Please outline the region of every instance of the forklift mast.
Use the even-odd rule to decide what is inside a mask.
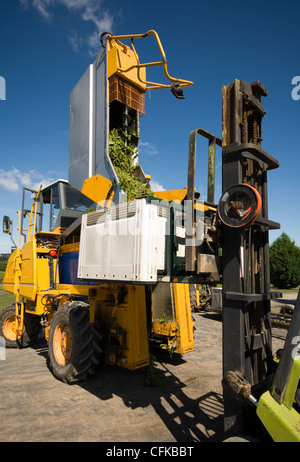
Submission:
[[[268,219],[267,171],[279,167],[279,162],[262,149],[262,119],[266,112],[260,98],[267,96],[267,89],[258,81],[248,83],[241,80],[236,80],[229,85],[223,87],[223,96],[222,188],[223,192],[218,209],[222,224],[223,278],[223,377],[229,371],[237,371],[253,386],[270,376],[273,367],[272,354],[270,300],[282,294],[270,292],[269,263],[269,243],[268,232],[272,229],[278,229],[280,225]],[[246,423],[251,421],[244,416],[245,410],[235,401],[224,383],[225,434],[229,435],[247,432]]]

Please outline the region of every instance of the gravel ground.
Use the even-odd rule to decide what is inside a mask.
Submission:
[[[46,442],[62,441],[73,442],[190,442],[221,441],[223,432],[223,406],[221,381],[222,375],[222,327],[221,316],[215,313],[195,314],[195,351],[181,357],[173,355],[172,359],[166,351],[156,351],[157,367],[164,381],[163,385],[151,388],[145,386],[145,370],[132,372],[114,367],[103,368],[96,376],[80,384],[68,385],[56,380],[51,374],[47,366],[47,345],[44,339],[40,338],[29,348],[19,350],[5,349],[5,360],[0,360],[0,384],[2,392],[0,406],[0,441],[21,442],[41,441]],[[274,351],[283,346],[286,331],[279,329],[273,329]]]

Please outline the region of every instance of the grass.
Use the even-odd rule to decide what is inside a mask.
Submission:
[[[282,292],[284,295],[284,293],[297,294],[299,292],[299,288],[289,289],[283,289],[277,288],[273,286],[271,286],[271,291],[275,291]]]
[[[5,273],[4,271],[0,271],[0,292],[1,290],[0,297],[0,312],[5,308],[10,305],[15,301],[15,295],[4,291],[2,291],[3,285],[2,281]],[[283,293],[284,294],[289,293],[293,294],[297,294],[299,289],[278,289],[272,286],[271,289],[273,291],[278,291]]]
[[[5,272],[6,271],[0,271],[0,289],[1,291],[3,287],[3,283],[2,283]]]
[[[4,291],[0,293],[0,312],[8,306],[12,304],[15,300],[15,295]],[[4,271],[0,271],[0,288],[1,292],[3,288],[3,284],[2,282],[4,275]]]

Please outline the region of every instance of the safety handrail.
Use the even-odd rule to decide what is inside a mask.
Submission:
[[[138,73],[138,77],[141,83],[146,85],[146,90],[164,88],[172,88],[175,84],[181,87],[193,86],[193,82],[187,80],[171,77],[168,72],[166,55],[165,53],[159,37],[155,30],[150,30],[144,34],[122,35],[113,35],[108,32],[104,32],[101,36],[101,42],[103,47],[103,36],[107,34],[107,40],[123,40],[130,39],[132,47],[135,57],[137,61],[137,64],[131,66],[126,69],[118,68],[118,71],[126,73],[133,69],[133,68],[137,68]],[[140,63],[139,58],[137,52],[133,43],[134,39],[147,37],[153,34],[155,38],[162,56],[162,61],[151,62],[147,63]],[[172,83],[168,85],[149,81],[143,80],[140,74],[140,69],[148,67],[158,66],[159,65],[163,65],[165,75]]]

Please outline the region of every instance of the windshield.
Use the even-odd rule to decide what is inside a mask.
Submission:
[[[59,192],[58,185],[54,185],[51,192],[52,196],[51,205],[51,229],[54,229],[55,224],[60,211],[60,207]]]
[[[79,191],[69,185],[65,185],[65,205],[67,209],[70,209],[82,211],[86,211],[93,206],[93,201],[88,198],[85,196]]]

